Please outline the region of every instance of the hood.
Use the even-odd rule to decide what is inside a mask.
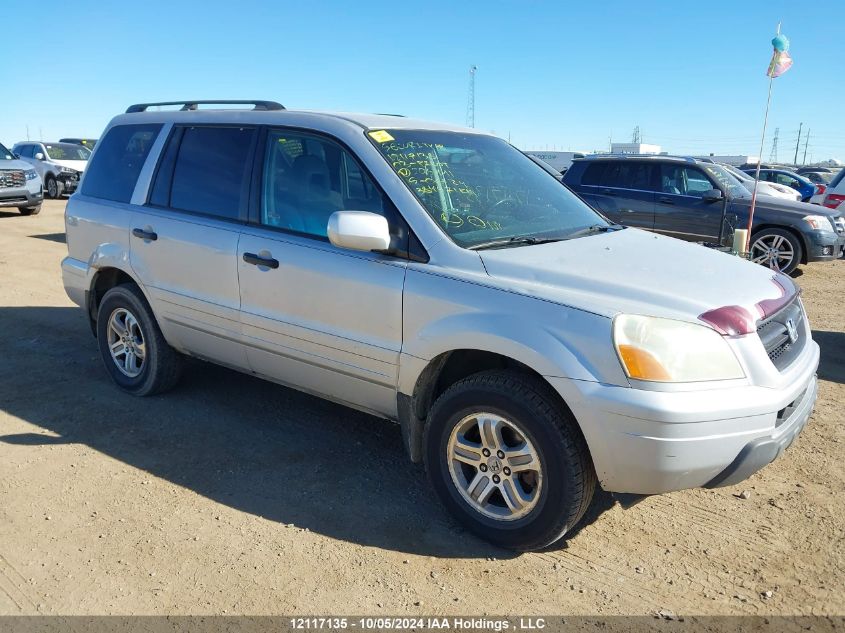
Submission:
[[[22,170],[26,171],[33,170],[32,165],[22,160],[18,159],[12,160],[0,160],[0,170]]]
[[[610,317],[620,313],[649,315],[700,323],[698,316],[722,307],[741,307],[735,312],[753,315],[751,324],[763,314],[761,303],[769,310],[773,304],[794,295],[796,289],[789,278],[734,256],[673,238],[629,228],[622,230],[553,243],[479,251],[480,256],[489,275],[503,288]]]
[[[839,212],[820,205],[791,200],[783,198],[766,197],[765,199],[758,198],[755,208],[755,212],[760,209],[764,209],[781,212],[790,213],[794,213],[796,217],[801,218],[807,215],[820,215],[832,217],[838,216]],[[746,209],[750,208],[751,196],[740,198],[736,197],[731,200],[732,206]]]
[[[55,160],[51,159],[50,162],[57,165],[70,168],[83,173],[87,165],[87,161],[83,160]]]

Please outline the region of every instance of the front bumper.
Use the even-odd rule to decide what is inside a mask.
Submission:
[[[682,489],[733,484],[751,475],[781,454],[805,425],[816,399],[816,372],[819,360],[819,346],[810,340],[802,354],[787,371],[788,385],[780,389],[747,385],[697,391],[653,391],[559,378],[547,377],[570,407],[585,436],[600,483],[605,490],[618,493],[657,494]]]
[[[61,189],[60,193],[68,194],[69,195],[75,192],[80,182],[81,174],[77,172],[73,173],[63,173],[58,173],[57,180],[60,183]]]
[[[830,231],[813,231],[805,234],[805,240],[807,244],[807,262],[826,261],[830,261],[840,257],[845,247],[845,235],[839,235]]]
[[[708,488],[728,486],[741,482],[776,459],[784,451],[788,448],[803,429],[812,413],[818,390],[817,380],[814,376],[809,386],[796,400],[784,409],[779,411],[775,430],[771,436],[758,438],[746,444],[735,459],[726,469],[704,486]]]
[[[0,188],[0,207],[34,207],[40,205],[43,200],[43,194],[41,185],[39,180],[35,178],[35,181],[28,181],[27,186],[12,188]]]

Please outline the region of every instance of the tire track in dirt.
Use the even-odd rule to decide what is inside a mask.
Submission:
[[[0,589],[12,602],[20,612],[37,611],[37,604],[30,596],[26,587],[27,581],[5,558],[1,553],[0,556]]]

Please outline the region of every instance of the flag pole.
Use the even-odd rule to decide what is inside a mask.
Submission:
[[[773,77],[770,77],[763,127],[757,165],[756,167],[754,184],[749,212],[746,241],[744,248],[746,254],[750,252],[751,233],[754,213],[756,204],[758,185],[760,175],[762,158],[764,149],[766,131],[772,91]]]
[[[769,73],[769,82],[767,99],[759,153],[754,182],[749,212],[749,217],[747,227],[746,241],[744,247],[745,254],[750,256],[750,250],[752,226],[756,202],[762,159],[763,155],[768,118],[770,108],[773,80],[775,75],[774,71]],[[777,35],[781,35],[781,21],[777,26]]]

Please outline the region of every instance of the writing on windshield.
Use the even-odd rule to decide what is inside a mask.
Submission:
[[[563,235],[603,221],[600,217],[545,171],[503,140],[487,135],[467,133],[414,130],[391,130],[369,133],[375,145],[394,170],[446,233],[460,245],[467,246],[512,237]]]

